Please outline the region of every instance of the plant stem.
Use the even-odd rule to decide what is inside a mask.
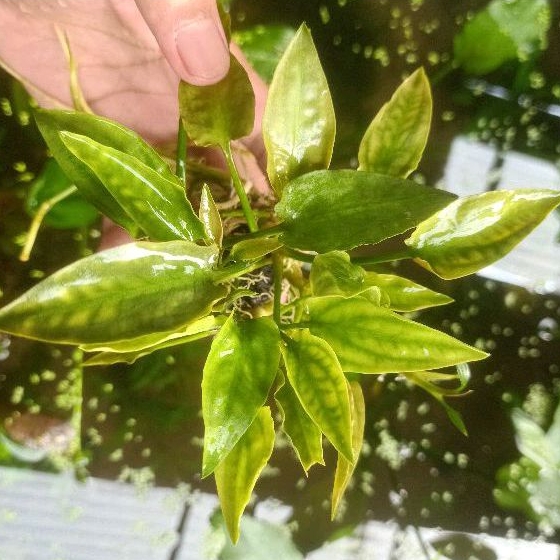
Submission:
[[[283,250],[286,255],[293,259],[298,260],[303,262],[312,263],[316,255],[317,254],[307,253],[286,247],[284,247]]]
[[[231,149],[231,145],[228,143],[222,147],[232,179],[234,187],[238,197],[250,231],[253,233],[258,231],[258,225],[240,177],[236,167]]]
[[[178,127],[177,145],[176,162],[176,174],[179,178],[184,186],[186,187],[186,183],[187,167],[186,163],[187,157],[187,136],[182,119],[180,116]]]
[[[388,262],[407,259],[413,258],[408,249],[409,248],[397,251],[374,256],[358,257],[352,258],[351,260],[353,264],[364,265],[383,263]]]
[[[283,265],[284,265],[282,256],[275,252],[273,255],[274,287],[273,317],[276,324],[280,326],[281,322],[281,299],[282,291],[283,269]]]
[[[78,190],[76,186],[72,186],[53,197],[43,202],[40,206],[34,217],[27,235],[26,242],[19,257],[20,261],[27,262],[37,237],[40,227],[46,215],[57,203],[74,194]]]

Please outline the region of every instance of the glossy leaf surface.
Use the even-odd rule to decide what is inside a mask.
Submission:
[[[223,237],[223,227],[222,220],[217,207],[215,203],[208,185],[204,185],[202,190],[199,211],[199,217],[204,226],[206,236],[211,242],[221,248]]]
[[[322,297],[306,300],[304,305],[309,314],[309,325],[311,332],[327,341],[335,352],[344,371],[360,373],[383,373],[402,372],[443,367],[485,358],[487,354],[463,343],[446,334],[402,317],[385,308],[375,306],[361,298],[346,299],[339,297]]]
[[[202,476],[208,476],[221,463],[234,447],[254,420],[256,414],[265,402],[277,372],[280,357],[278,328],[270,317],[237,321],[232,314],[213,341],[203,372],[202,389],[202,409],[205,428]]]
[[[138,242],[124,245],[95,254],[69,265],[39,283],[0,311],[0,330],[20,336],[53,342],[77,344],[108,343],[178,329],[208,314],[213,304],[227,294],[226,288],[214,284],[214,266],[218,257],[216,247],[201,247],[185,240],[163,243]]]
[[[229,71],[225,78],[216,84],[205,86],[196,86],[182,81],[179,88],[179,96],[180,114],[189,138],[196,144],[202,146],[214,146],[226,147],[231,140],[248,135],[252,131],[254,120],[254,107],[255,103],[253,90],[246,71],[232,54]]]
[[[537,226],[560,202],[560,192],[541,189],[520,189],[511,191],[492,191],[459,199],[422,223],[417,228],[406,242],[411,248],[411,254],[416,257],[419,263],[441,277],[447,279],[457,278],[473,273],[503,257]]]
[[[53,155],[66,175],[79,189],[82,195],[104,214],[131,232],[136,232],[136,225],[105,188],[102,183],[89,167],[74,156],[63,143],[59,133],[63,131],[84,135],[99,143],[130,155],[170,180],[173,175],[164,160],[134,132],[108,119],[82,112],[40,109],[35,111],[35,118],[40,131]]]
[[[310,467],[316,464],[324,465],[322,439],[322,433],[319,428],[306,412],[302,406],[300,401],[294,390],[287,380],[283,380],[282,386],[275,392],[275,398],[282,416],[282,429],[290,440],[300,462],[306,474]]]
[[[262,238],[258,239],[249,239],[238,242],[232,247],[231,254],[231,258],[236,261],[247,261],[259,259],[283,246],[282,242],[275,238]]]
[[[354,456],[354,460],[350,462],[342,455],[338,454],[332,497],[331,515],[331,519],[334,519],[343,496],[350,481],[359,458],[363,442],[365,422],[365,403],[363,393],[359,383],[354,381],[348,383],[348,390],[350,398],[352,425],[352,445]]]
[[[448,204],[456,197],[447,192],[419,185],[411,181],[363,171],[345,170],[311,172],[287,184],[282,198],[275,208],[282,222],[281,227],[283,232],[280,238],[288,246],[300,249],[326,252],[338,249],[346,250],[365,244],[373,244],[409,230]]]
[[[404,81],[391,98],[381,109],[367,129],[359,148],[358,158],[360,170],[371,171],[391,176],[405,178],[417,168],[428,139],[432,114],[432,100],[429,82],[424,71],[421,67]]]
[[[277,66],[269,91],[263,119],[263,136],[267,153],[267,172],[273,189],[280,196],[285,185],[292,179],[313,170],[329,168],[335,137],[336,124],[334,110],[327,82],[309,30],[306,26],[302,24]]]
[[[248,502],[259,475],[268,462],[273,450],[275,435],[274,424],[269,407],[262,407],[257,412],[251,424],[224,460],[216,467],[215,474],[217,490],[225,522],[232,542],[236,543],[239,537],[239,525],[241,516]]]
[[[351,438],[352,433],[350,405],[345,377],[335,354],[328,343],[305,330],[293,332],[282,347],[282,351],[289,381],[306,412],[326,436],[336,449],[351,461],[353,457]]]
[[[76,193],[55,204],[45,216],[44,223],[55,228],[76,228],[91,225],[98,217],[98,210],[84,199],[80,193]],[[42,204],[59,195],[72,186],[71,182],[54,159],[49,159],[39,177],[34,181],[26,201],[26,210],[34,216]]]
[[[402,312],[410,312],[441,305],[443,305],[453,302],[453,299],[443,294],[436,292],[403,277],[389,274],[379,274],[372,272],[367,272],[365,279],[366,285],[379,287],[389,298],[389,306],[392,310]]]
[[[61,137],[64,144],[73,155],[87,165],[126,212],[149,237],[156,241],[171,241],[175,239],[194,241],[204,237],[204,229],[187,200],[179,179],[173,176],[172,180],[165,178],[134,157],[98,143],[88,137],[67,132],[62,132]]]

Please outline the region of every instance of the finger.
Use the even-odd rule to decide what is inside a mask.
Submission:
[[[195,85],[207,85],[217,82],[225,76],[229,68],[229,50],[227,40],[219,16],[216,0],[161,0],[157,2],[150,0],[135,0],[137,6],[156,39],[168,62],[182,79]]]

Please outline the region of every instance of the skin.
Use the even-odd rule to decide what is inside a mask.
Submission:
[[[115,120],[134,130],[151,143],[158,145],[173,145],[176,140],[178,117],[177,91],[180,79],[196,85],[208,85],[223,79],[229,68],[229,46],[219,18],[216,0],[74,0],[0,0],[0,66],[22,82],[40,105],[47,108],[72,108],[69,67],[62,41],[66,37],[76,64],[79,84],[86,102],[95,113]],[[239,165],[246,171],[245,177],[264,193],[267,189],[263,172],[264,148],[260,132],[267,87],[246,62],[236,45],[231,45],[231,50],[247,69],[256,95],[256,117],[253,133],[242,141],[247,150]]]

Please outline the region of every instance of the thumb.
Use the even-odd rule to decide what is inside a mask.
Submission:
[[[154,35],[166,59],[181,79],[195,85],[210,85],[222,79],[229,69],[230,56],[226,36],[220,21],[216,0],[158,0],[135,0],[137,7]]]

